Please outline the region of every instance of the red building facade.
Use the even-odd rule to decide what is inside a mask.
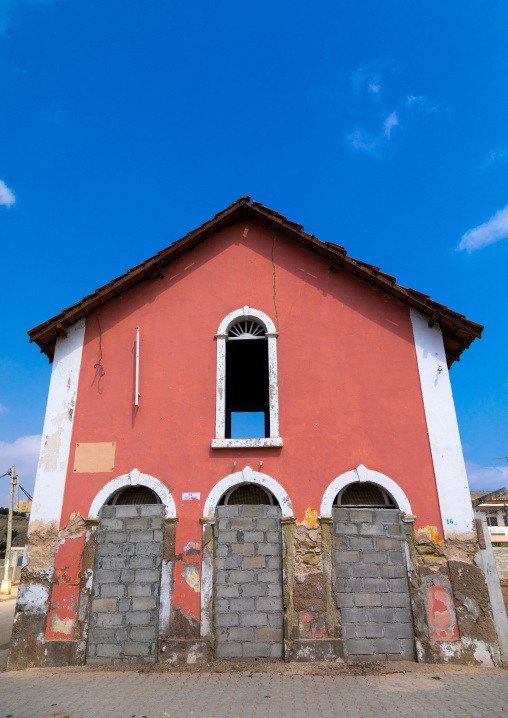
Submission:
[[[461,561],[471,574],[477,542],[447,368],[483,329],[419,293],[399,287],[393,278],[349,257],[341,247],[320,242],[275,212],[243,198],[202,227],[29,333],[54,364],[29,533],[29,565],[25,568],[13,636],[11,667],[46,664],[208,660],[214,655],[278,657],[319,660],[413,657],[423,660],[473,660],[480,644],[492,662],[497,660],[496,636],[487,619],[474,636],[461,629],[454,579]],[[365,577],[348,574],[345,563],[390,564],[391,516],[396,514],[402,560],[395,580],[407,582],[394,600],[391,588],[365,590]],[[262,597],[248,601],[233,573],[248,565],[271,571]],[[142,581],[143,560],[124,562],[125,551],[148,551],[150,541],[160,542],[160,554],[147,569],[160,572]],[[235,422],[248,412],[263,421],[256,437],[235,436]],[[390,637],[398,614],[386,612],[391,608],[412,611],[412,635]],[[126,628],[144,597],[146,620],[135,641]],[[256,515],[256,488],[243,500],[233,493],[239,487],[262,487],[264,511]],[[447,605],[440,630],[433,630],[435,589]],[[379,554],[355,553],[350,537],[363,536]],[[234,547],[244,543],[253,556],[234,566]],[[265,580],[250,567],[245,578],[254,592]],[[258,524],[280,538],[257,532],[256,541],[245,540]],[[280,544],[269,562],[263,546]]]

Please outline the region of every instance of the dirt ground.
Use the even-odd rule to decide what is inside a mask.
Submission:
[[[506,673],[502,668],[495,669],[478,666],[465,666],[426,664],[404,661],[330,663],[326,662],[301,663],[297,662],[286,663],[281,660],[259,659],[238,659],[233,661],[229,660],[216,660],[208,665],[203,663],[187,665],[158,664],[102,666],[79,666],[59,668],[28,669],[23,673],[28,674],[32,671],[43,671],[48,675],[97,672],[120,672],[186,674],[220,674],[240,672],[246,677],[256,674],[331,676],[341,675],[348,676],[357,676],[403,674],[428,675],[437,680],[447,675],[473,673],[491,673],[496,670]]]

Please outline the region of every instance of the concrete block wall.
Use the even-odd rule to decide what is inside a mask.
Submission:
[[[215,558],[214,614],[216,645],[217,658],[236,657],[281,657],[283,644],[282,567],[281,510],[277,507],[252,505],[219,506],[216,513],[215,534]]]
[[[335,508],[333,512],[333,560],[336,579],[335,586],[336,601],[341,613],[345,653],[346,659],[383,660],[413,660],[415,655],[413,622],[405,557],[404,542],[409,529],[401,520],[402,512],[392,509]]]
[[[495,555],[495,561],[498,573],[500,579],[508,579],[508,547],[493,547],[494,557]],[[495,540],[495,537],[491,537],[491,540]]]
[[[106,506],[101,509],[98,532],[87,647],[87,664],[102,665],[124,663],[152,663],[157,660],[159,603],[164,523],[164,505],[134,505],[130,506]]]

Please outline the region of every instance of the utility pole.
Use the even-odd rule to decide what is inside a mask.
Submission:
[[[12,580],[9,578],[9,574],[11,551],[12,531],[13,509],[13,502],[14,488],[19,479],[15,474],[15,466],[12,465],[9,473],[11,478],[10,487],[9,512],[8,516],[7,539],[4,568],[4,576],[0,588],[0,593],[8,595],[11,593]]]

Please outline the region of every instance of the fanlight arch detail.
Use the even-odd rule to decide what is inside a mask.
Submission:
[[[387,476],[379,472],[368,469],[363,465],[361,465],[355,469],[344,473],[334,479],[329,485],[325,491],[321,503],[320,512],[321,516],[330,516],[332,512],[333,502],[340,491],[350,484],[358,482],[368,482],[379,486],[383,488],[391,495],[401,511],[409,515],[412,515],[411,505],[406,495],[398,485],[398,484]]]
[[[117,477],[108,482],[97,494],[93,500],[89,510],[88,519],[98,519],[98,515],[101,508],[107,502],[110,497],[120,489],[131,486],[141,485],[149,488],[158,496],[165,508],[165,518],[176,518],[176,506],[170,491],[161,481],[154,477],[146,474],[141,473],[138,469],[134,468],[129,473]]]
[[[220,480],[211,490],[205,502],[203,513],[203,517],[211,519],[215,517],[215,511],[219,501],[228,490],[244,483],[258,484],[273,494],[280,505],[282,516],[293,516],[293,510],[292,505],[288,495],[284,488],[273,478],[265,474],[252,470],[248,465],[241,471],[233,473]]]

